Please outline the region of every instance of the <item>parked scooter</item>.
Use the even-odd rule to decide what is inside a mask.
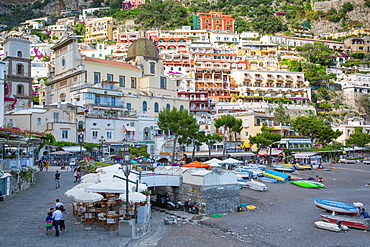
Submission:
[[[193,214],[198,214],[199,210],[196,206],[196,203],[191,203],[190,201],[192,200],[190,199],[186,201],[185,202],[185,211],[186,211]]]
[[[176,209],[176,205],[172,202],[171,201],[167,201],[166,203],[166,207],[168,210],[172,210]]]
[[[177,209],[181,211],[184,211],[185,209],[185,204],[180,200],[178,200],[177,205]]]
[[[2,191],[0,191],[0,201],[4,201],[4,199]]]

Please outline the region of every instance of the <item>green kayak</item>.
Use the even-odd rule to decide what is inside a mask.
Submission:
[[[321,188],[325,187],[325,185],[314,181],[291,181],[291,183],[301,187],[310,188]]]

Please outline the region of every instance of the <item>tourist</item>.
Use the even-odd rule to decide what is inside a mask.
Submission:
[[[52,217],[54,222],[55,232],[55,236],[58,237],[59,235],[59,230],[60,222],[63,218],[63,214],[62,213],[59,209],[59,207],[56,207],[56,210],[53,212]]]
[[[79,173],[77,168],[75,168],[74,171],[74,183],[78,182],[79,180]]]
[[[316,177],[316,181],[319,182],[323,182],[323,178],[318,176],[317,174]]]
[[[62,213],[62,217],[60,221],[60,231],[62,234],[64,230],[65,232],[65,221],[64,214],[65,210],[63,205],[62,204],[59,208],[59,209]]]
[[[360,214],[364,219],[365,223],[366,224],[364,224],[366,228],[364,231],[365,232],[367,232],[368,229],[370,224],[370,217],[367,211],[366,212],[364,208],[363,207],[360,213]]]
[[[53,213],[49,212],[48,211],[47,216],[45,220],[46,224],[46,235],[52,235],[52,231],[53,221],[52,214]]]
[[[63,202],[62,204],[59,199],[56,199],[56,207],[58,207],[63,206]]]
[[[55,177],[55,181],[56,189],[60,188],[60,179],[61,175],[58,170],[56,170]]]
[[[49,162],[47,159],[45,162],[45,169],[47,173],[48,171],[49,166]]]

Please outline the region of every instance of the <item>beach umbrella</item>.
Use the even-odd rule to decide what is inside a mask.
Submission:
[[[94,202],[102,200],[104,197],[100,194],[91,192],[81,191],[81,192],[74,194],[72,197],[75,201],[80,202],[88,203],[89,202]]]
[[[134,164],[138,164],[138,161],[134,160],[130,160],[130,162]]]
[[[66,191],[64,194],[66,197],[72,197],[77,194],[81,192],[83,192],[86,190],[83,188],[73,188],[71,189]]]
[[[126,191],[126,186],[124,182],[115,182],[111,181],[113,182],[103,182],[91,185],[91,186],[85,188],[85,191],[90,192],[110,193],[125,193]]]
[[[83,189],[96,183],[88,182],[82,182],[78,184],[75,186],[71,188],[73,189]]]
[[[99,176],[91,176],[87,177],[83,176],[81,179],[82,182],[97,183],[101,182],[100,181],[100,180]]]
[[[130,192],[129,195],[129,202],[131,202],[136,203],[145,201],[147,199],[145,195],[141,193],[137,192]],[[126,199],[126,194],[121,194],[120,197],[121,200],[125,201]]]
[[[114,165],[107,166],[100,168],[98,168],[97,171],[103,173],[104,173],[117,172],[121,169],[118,169],[122,167],[121,166],[120,164],[116,164]]]
[[[231,158],[228,158],[228,159],[221,161],[221,163],[234,164],[240,164],[244,162]]]
[[[48,154],[55,155],[68,155],[73,154],[71,152],[61,151],[54,151],[56,152],[52,152]]]
[[[202,168],[206,168],[210,167],[210,165],[202,163],[198,161],[194,161],[192,162],[187,164],[182,167],[187,167]]]
[[[284,154],[280,154],[282,153],[278,154],[278,156],[283,157],[284,157]]]
[[[222,161],[216,158],[212,158],[214,159],[209,160],[203,163],[207,164],[216,163],[214,164],[222,163]]]

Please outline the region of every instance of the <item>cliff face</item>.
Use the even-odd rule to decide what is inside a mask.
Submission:
[[[351,2],[354,8],[354,10],[347,13],[347,18],[346,22],[358,22],[362,23],[362,27],[366,28],[370,28],[370,8],[365,6],[365,0],[344,0],[340,1],[336,0],[336,1],[315,2],[313,9],[317,11],[320,10],[324,12],[328,11],[332,8],[339,10],[343,4],[347,2]],[[317,21],[312,23],[311,24],[312,32],[316,35],[326,33],[339,32],[342,28],[341,22],[331,22],[325,19],[321,19]]]

